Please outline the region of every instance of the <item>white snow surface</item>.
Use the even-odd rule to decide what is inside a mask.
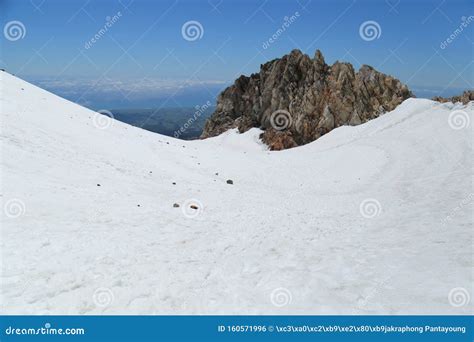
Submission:
[[[240,135],[232,130],[218,137],[200,141],[183,141],[159,135],[113,120],[54,95],[5,72],[0,72],[2,217],[1,232],[1,312],[8,314],[470,314],[473,309],[473,222],[472,152],[474,104],[443,104],[423,99],[408,99],[395,110],[358,127],[340,127],[311,144],[284,151],[270,151],[259,141],[257,128]],[[455,111],[469,121],[467,127],[453,130],[450,115]],[[199,209],[188,208],[193,202]]]

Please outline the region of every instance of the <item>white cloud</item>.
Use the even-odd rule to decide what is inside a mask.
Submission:
[[[159,79],[147,78],[141,78],[124,80],[107,78],[103,78],[98,80],[88,79],[38,79],[34,82],[42,87],[53,91],[57,91],[63,94],[77,94],[81,92],[89,93],[89,92],[109,94],[114,94],[119,93],[125,96],[130,97],[156,95],[177,92],[183,89],[199,87],[213,86],[214,87],[220,85],[224,86],[227,82],[216,80],[183,80]]]

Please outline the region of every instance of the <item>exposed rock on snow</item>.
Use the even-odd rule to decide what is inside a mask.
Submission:
[[[471,101],[474,101],[474,90],[466,90],[468,91],[464,91],[461,95],[448,98],[446,98],[439,96],[434,97],[433,100],[436,101],[443,103],[447,102],[451,102],[455,103],[460,102],[464,104],[466,104]]]
[[[293,50],[290,54],[263,64],[259,72],[248,77],[242,76],[237,79],[234,84],[223,91],[219,96],[216,109],[212,116],[208,119],[201,137],[205,138],[218,135],[232,128],[238,128],[240,132],[245,132],[254,127],[265,129],[262,139],[272,150],[286,149],[311,142],[335,128],[344,125],[358,125],[393,109],[404,100],[412,96],[408,88],[395,78],[379,72],[367,65],[362,66],[357,73],[350,63],[337,62],[330,66],[326,64],[320,50],[316,51],[313,59],[298,50]]]

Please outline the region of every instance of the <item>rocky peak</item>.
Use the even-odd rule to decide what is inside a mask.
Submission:
[[[433,100],[436,101],[444,103],[445,102],[451,102],[455,103],[460,102],[464,104],[466,104],[471,101],[474,101],[474,90],[469,90],[465,91],[460,95],[447,98],[439,96],[434,97]]]
[[[315,63],[315,64],[320,65],[326,65],[324,58],[321,51],[318,48],[315,53],[315,55],[313,59]]]
[[[397,79],[379,72],[370,66],[364,65],[356,72],[351,64],[337,61],[331,66],[327,65],[321,52],[317,49],[313,59],[299,50],[294,50],[289,54],[261,65],[259,73],[239,77],[234,84],[226,89],[219,95],[215,112],[208,120],[203,131],[202,138],[216,136],[231,128],[238,128],[241,133],[253,127],[259,127],[265,131],[260,138],[274,150],[286,149],[311,142],[335,128],[344,125],[358,125],[393,109],[404,100],[412,95],[408,88]]]

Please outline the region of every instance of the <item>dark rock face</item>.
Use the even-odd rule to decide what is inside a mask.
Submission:
[[[446,98],[438,96],[433,98],[434,101],[443,102],[441,103],[448,102],[454,102],[452,103],[460,102],[464,104],[466,104],[471,101],[474,101],[474,90],[468,90],[463,92],[463,94],[458,96],[454,96],[450,98]]]
[[[404,100],[412,96],[406,85],[394,78],[379,72],[367,65],[362,66],[357,73],[350,63],[337,62],[330,66],[326,64],[320,50],[316,51],[313,59],[298,50],[294,50],[289,54],[261,65],[260,72],[247,77],[241,75],[234,84],[223,91],[218,97],[216,110],[206,123],[201,139],[216,136],[232,128],[238,128],[241,133],[255,127],[260,127],[265,131],[260,138],[273,150],[286,149],[311,142],[340,125],[357,125],[392,110]]]

